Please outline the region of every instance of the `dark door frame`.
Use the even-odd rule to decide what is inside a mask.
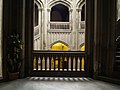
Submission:
[[[86,0],[86,12],[87,10],[86,15],[86,29],[85,42],[86,48],[85,48],[87,56],[86,55],[88,66],[89,64],[88,68],[89,76],[92,77],[93,77],[93,46],[94,30],[94,0]],[[26,12],[25,25],[26,23],[25,27],[26,25],[25,31],[26,29],[25,33],[25,37],[26,37],[25,41],[26,41],[25,45],[26,45],[25,49],[26,53],[25,51],[26,56],[25,54],[25,59],[29,61],[26,61],[26,63],[29,62],[28,66],[25,67],[28,68],[29,66],[29,70],[26,69],[28,73],[27,76],[29,75],[31,71],[30,71],[32,63],[30,63],[31,58],[32,59],[31,55],[32,57],[33,43],[33,8],[34,0],[26,0],[27,4],[26,5]]]
[[[89,71],[89,76],[92,77],[96,74],[97,76],[102,75],[104,75],[109,76],[111,73],[112,75],[113,69],[112,71],[114,57],[115,35],[115,27],[116,17],[114,11],[116,11],[116,1],[114,0],[86,0],[86,28],[85,43],[86,47],[85,48],[87,56]],[[23,60],[22,75],[23,73],[25,77],[29,76],[32,63],[30,63],[31,59],[32,59],[33,41],[33,10],[34,0],[4,0],[3,3],[4,7],[3,8],[3,50],[3,74],[5,78],[7,74],[6,58],[7,56],[6,47],[7,49],[7,37],[12,31],[16,30],[21,33],[21,37],[23,37],[24,45]],[[102,50],[104,50],[104,54],[103,52]],[[108,67],[106,65],[107,63]]]

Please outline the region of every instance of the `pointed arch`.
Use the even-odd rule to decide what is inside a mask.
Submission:
[[[39,9],[43,9],[44,7],[44,5],[42,1],[40,0],[34,0],[34,2],[38,7]]]
[[[82,9],[83,5],[85,5],[85,0],[79,0],[77,4],[76,5],[77,10],[78,9]]]
[[[70,9],[68,10],[72,9],[73,6],[72,5],[70,1],[62,0],[55,0],[48,3],[48,8],[50,9],[54,6],[58,4],[60,4],[64,5]]]
[[[85,43],[83,43],[79,46],[80,50],[81,51],[85,51]]]
[[[69,22],[69,8],[62,4],[58,4],[56,5],[51,8],[50,17],[50,21],[58,21],[65,22]]]
[[[59,40],[57,41],[56,41],[51,44],[50,43],[50,48],[51,50],[52,46],[58,43],[61,43],[68,47],[68,51],[69,49],[69,45],[63,41]]]

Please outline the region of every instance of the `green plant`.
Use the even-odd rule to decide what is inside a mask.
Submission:
[[[21,64],[21,60],[20,55],[21,57],[22,48],[23,44],[21,38],[20,40],[19,34],[14,33],[12,34],[8,37],[8,53],[7,62],[8,66],[7,64],[8,68],[8,72],[12,72],[11,73],[15,72],[19,72],[19,71]]]

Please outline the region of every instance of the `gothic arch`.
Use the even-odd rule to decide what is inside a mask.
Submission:
[[[34,0],[34,2],[38,7],[39,9],[43,9],[44,7],[44,5],[42,1],[40,0]]]
[[[50,9],[54,6],[58,4],[60,4],[64,5],[70,9],[68,10],[72,9],[72,5],[70,1],[60,0],[54,0],[48,3],[48,8]]]
[[[65,22],[69,22],[69,8],[62,4],[58,4],[56,5],[51,8],[50,17],[50,21],[56,21]]]
[[[56,41],[50,44],[49,50],[54,44],[59,43],[61,43],[67,46],[68,46],[69,50],[70,48],[70,47],[66,42],[59,40],[57,41]]]
[[[83,44],[80,44],[79,48],[83,48],[81,47],[85,46],[85,43],[81,43]]]
[[[85,0],[79,0],[76,6],[78,10],[79,8],[81,10],[83,6],[84,4],[85,6]]]

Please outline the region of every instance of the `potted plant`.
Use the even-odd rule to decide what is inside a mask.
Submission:
[[[7,63],[8,71],[9,79],[13,80],[14,79],[18,78],[19,77],[19,73],[21,65],[21,60],[20,55],[21,57],[22,48],[23,44],[19,36],[19,34],[15,33],[11,34],[8,38],[8,52]]]

